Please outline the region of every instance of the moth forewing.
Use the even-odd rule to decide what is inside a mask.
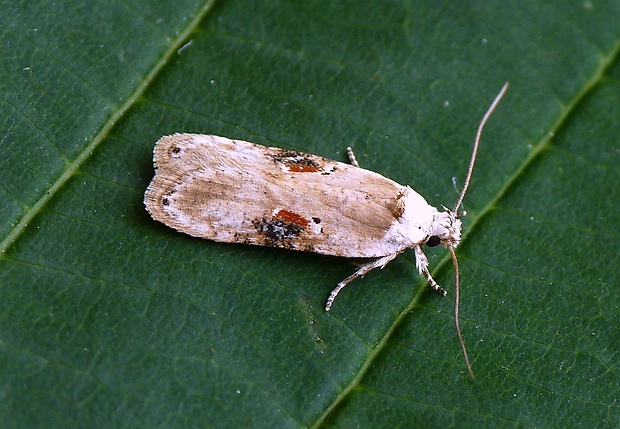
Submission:
[[[284,248],[345,257],[366,258],[380,257],[402,251],[411,245],[411,240],[420,241],[424,235],[420,225],[405,224],[406,229],[399,223],[411,203],[428,205],[421,196],[407,186],[403,186],[374,172],[317,156],[210,135],[188,134],[175,134],[163,137],[157,142],[154,153],[155,175],[145,194],[145,205],[152,217],[177,230],[194,236],[224,242],[241,243]],[[424,225],[431,214],[425,212],[426,219],[417,220]]]

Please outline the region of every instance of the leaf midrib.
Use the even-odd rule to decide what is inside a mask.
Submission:
[[[620,51],[620,40],[607,56],[602,57],[598,67],[569,104],[565,108],[542,140],[532,148],[528,155],[505,184],[478,214],[472,220],[469,228],[463,235],[461,243],[472,233],[480,222],[493,211],[493,209],[523,175],[528,168],[550,145],[552,140],[583,100],[604,78],[606,71],[615,63]],[[310,428],[315,429],[324,425],[327,420],[336,409],[347,397],[352,390],[359,384],[388,343],[395,330],[412,310],[417,306],[422,295],[428,289],[425,283],[418,291],[411,301],[394,320],[376,346],[370,353],[358,372],[318,418]],[[433,271],[434,277],[451,259],[447,254],[437,265]],[[506,96],[506,98],[510,97],[510,89]]]
[[[31,221],[41,212],[43,208],[62,188],[69,179],[73,177],[83,163],[93,154],[95,150],[105,139],[108,134],[116,125],[130,108],[137,102],[170,59],[186,42],[190,35],[203,20],[214,4],[216,0],[206,0],[185,28],[170,45],[168,49],[123,104],[116,110],[94,138],[68,166],[64,171],[42,196],[25,214],[0,244],[0,255],[5,254],[27,228]]]

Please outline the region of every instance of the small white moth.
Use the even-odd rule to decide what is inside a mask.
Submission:
[[[435,290],[446,296],[446,291],[439,286],[428,269],[429,262],[421,247],[443,245],[449,249],[455,268],[455,323],[468,371],[473,379],[473,374],[460,329],[458,313],[459,295],[459,271],[454,249],[461,239],[461,222],[458,218],[458,211],[469,185],[483,127],[508,87],[506,83],[482,119],[477,132],[467,175],[460,195],[453,209],[440,212],[410,187],[401,185],[376,173],[359,167],[351,148],[347,148],[351,165],[304,153],[259,145],[212,135],[194,134],[176,134],[162,137],[156,144],[154,151],[155,175],[145,193],[144,204],[153,218],[179,231],[194,236],[222,242],[239,243],[283,248],[351,258],[374,258],[338,284],[328,297],[325,308],[329,311],[337,295],[348,283],[376,268],[382,268],[408,248],[414,248],[417,268]]]

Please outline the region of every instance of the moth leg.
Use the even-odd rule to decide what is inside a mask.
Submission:
[[[445,297],[447,295],[447,291],[446,291],[440,286],[437,283],[433,278],[428,269],[429,262],[426,256],[419,245],[416,245],[414,248],[416,259],[416,265],[420,273],[424,275],[428,282],[431,287],[436,291]]]
[[[363,276],[370,271],[376,268],[382,268],[399,255],[402,252],[398,252],[382,257],[363,265],[355,272],[350,276],[341,281],[335,289],[333,289],[328,298],[325,307],[325,311],[330,311],[332,305],[335,299],[341,290],[349,283],[359,277]]]
[[[346,149],[349,160],[352,165],[356,167],[360,167],[358,162],[356,158],[352,148],[351,147],[347,147]]]

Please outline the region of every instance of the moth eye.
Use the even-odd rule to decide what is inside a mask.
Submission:
[[[430,236],[426,242],[426,245],[430,247],[434,247],[440,244],[441,243],[441,239],[437,236]]]

